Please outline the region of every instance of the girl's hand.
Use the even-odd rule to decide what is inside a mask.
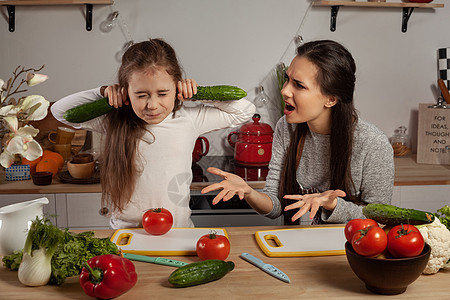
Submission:
[[[212,184],[202,189],[201,192],[202,194],[217,190],[222,189],[217,196],[213,199],[212,203],[217,204],[220,200],[227,201],[231,199],[234,195],[238,195],[241,201],[246,193],[250,193],[251,188],[240,176],[230,173],[226,172],[214,167],[210,167],[206,170],[211,173],[222,177],[224,180],[219,183]]]
[[[346,193],[341,190],[329,190],[322,193],[309,194],[301,195],[286,195],[282,198],[294,200],[298,200],[297,202],[286,206],[284,210],[286,211],[299,208],[299,211],[293,215],[292,220],[293,222],[303,216],[307,211],[311,211],[309,217],[312,220],[316,214],[320,206],[321,206],[330,211],[334,210],[337,204],[337,197],[345,197]]]
[[[110,105],[115,107],[116,108],[124,106],[122,105],[127,105],[129,104],[129,100],[127,94],[127,92],[125,88],[120,88],[119,84],[116,84],[109,86],[105,89],[104,94],[105,97],[108,97],[109,103]]]
[[[183,80],[178,82],[177,87],[177,98],[181,101],[185,101],[194,96],[197,92],[197,86],[198,86],[195,80],[191,79],[185,79]]]

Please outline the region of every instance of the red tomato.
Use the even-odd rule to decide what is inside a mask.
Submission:
[[[162,208],[151,209],[146,211],[143,216],[143,227],[148,234],[157,235],[161,235],[167,233],[171,228],[173,224],[173,217],[169,210]]]
[[[227,237],[223,235],[218,235],[215,233],[211,233],[202,236],[197,242],[196,247],[197,255],[201,260],[214,259],[224,260],[228,257],[230,250],[230,245],[229,241]]]
[[[386,249],[387,243],[387,236],[383,229],[377,226],[370,226],[365,229],[360,230],[355,233],[352,238],[352,244],[354,251],[363,256],[373,257],[378,255],[382,253]]]
[[[344,229],[346,240],[351,243],[352,238],[355,233],[359,230],[364,229],[370,226],[378,226],[377,222],[371,219],[351,219],[346,225]]]
[[[387,236],[387,248],[390,254],[396,258],[413,257],[418,256],[422,251],[424,247],[424,240],[419,230],[415,226],[407,224],[405,225],[401,224],[394,227],[390,230]]]

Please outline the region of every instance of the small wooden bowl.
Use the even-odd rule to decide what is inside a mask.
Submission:
[[[52,172],[36,172],[32,174],[32,179],[34,184],[40,186],[49,185],[52,183],[52,179],[53,175]]]
[[[76,179],[87,179],[91,178],[95,170],[95,163],[94,161],[86,163],[73,163],[73,161],[71,161],[67,163],[67,168],[71,176]]]

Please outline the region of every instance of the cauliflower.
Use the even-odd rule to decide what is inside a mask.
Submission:
[[[431,253],[430,258],[426,267],[422,274],[433,274],[437,273],[440,269],[446,267],[447,263],[450,258],[450,232],[445,225],[440,222],[439,218],[436,217],[434,221],[430,224],[422,225],[416,225],[423,237],[425,242],[431,247]]]

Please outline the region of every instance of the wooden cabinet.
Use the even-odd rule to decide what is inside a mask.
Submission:
[[[109,217],[104,215],[101,206],[101,193],[69,193],[67,194],[58,194],[57,197],[57,206],[56,204],[58,214],[57,219],[57,226],[61,228],[78,229],[86,230],[93,229],[109,229]]]

